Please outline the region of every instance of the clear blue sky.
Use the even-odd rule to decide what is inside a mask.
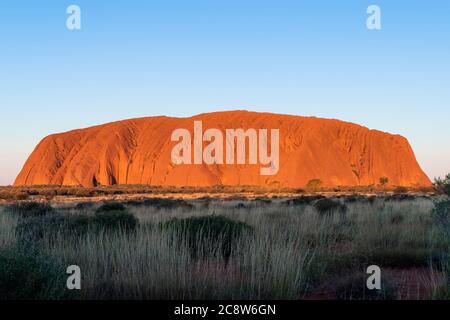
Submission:
[[[44,0],[40,1],[2,0],[0,4],[0,185],[11,184],[27,157],[41,138],[49,134],[121,119],[153,115],[184,116],[219,110],[240,109],[335,118],[358,123],[368,127],[404,135],[409,139],[421,165],[431,178],[450,172],[450,0],[400,0],[290,1],[276,0],[140,1]],[[366,9],[371,4],[380,5],[382,15],[382,31],[369,31],[366,27]],[[66,27],[66,8],[71,4],[80,5],[82,30],[70,32]]]

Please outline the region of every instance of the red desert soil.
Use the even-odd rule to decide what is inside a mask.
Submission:
[[[395,269],[388,268],[384,270],[383,274],[388,277],[397,290],[396,294],[398,300],[424,300],[432,298],[433,289],[443,287],[446,282],[445,276],[442,272],[432,271],[428,268]],[[330,286],[325,286],[318,291],[299,298],[306,300],[336,300],[337,298],[335,290]]]
[[[320,179],[324,186],[353,186],[378,184],[380,177],[388,177],[390,185],[410,187],[430,186],[431,182],[421,169],[408,142],[404,137],[373,130],[354,124],[337,120],[243,111],[231,111],[203,114],[187,118],[177,118],[161,116],[126,120],[48,136],[41,141],[28,159],[13,185],[80,185],[88,188],[97,185],[130,184],[144,184],[166,186],[190,186],[237,185],[272,186],[291,188],[304,187],[311,179]],[[278,174],[271,176],[260,175],[261,164],[225,165],[174,165],[171,161],[171,150],[178,143],[170,141],[173,130],[180,128],[188,129],[193,137],[193,120],[202,120],[204,130],[215,127],[224,133],[226,129],[279,129],[280,141],[280,160]]]

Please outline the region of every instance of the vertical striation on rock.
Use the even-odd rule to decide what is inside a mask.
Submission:
[[[390,185],[413,187],[430,186],[431,182],[420,167],[408,142],[404,137],[373,130],[354,124],[337,120],[243,111],[229,111],[197,115],[189,118],[153,117],[126,120],[48,136],[41,141],[29,157],[15,181],[14,186],[31,185],[78,185],[89,187],[100,185],[129,184],[143,184],[169,186],[253,185],[260,186],[273,185],[289,188],[304,187],[310,180],[320,179],[324,186],[354,186],[378,184],[381,177],[388,177]],[[170,141],[173,130],[180,128],[188,129],[193,136],[193,120],[202,120],[203,129],[216,128],[223,132],[227,129],[280,129],[280,164],[278,174],[271,176],[262,176],[259,171],[261,164],[225,165],[174,165],[171,161],[171,151],[176,142]]]

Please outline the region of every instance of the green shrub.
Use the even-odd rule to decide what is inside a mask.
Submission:
[[[180,199],[173,199],[155,198],[152,198],[144,200],[144,205],[147,206],[152,206],[157,208],[158,209],[173,209],[178,208],[189,209],[193,209],[194,205],[191,204],[184,200]]]
[[[445,180],[444,185],[444,192],[448,195],[450,196],[450,174],[448,174]]]
[[[96,234],[103,231],[108,232],[119,231],[132,232],[138,227],[138,220],[131,214],[125,211],[108,211],[110,212],[97,213],[93,216],[81,214],[71,215],[54,214],[50,215],[33,217],[19,222],[16,228],[16,234],[20,242],[32,245],[37,244],[45,238],[52,239],[60,234],[66,237],[78,237],[86,234],[91,231]]]
[[[12,248],[6,248],[0,249],[0,300],[5,300],[64,299],[71,297],[74,293],[66,289],[66,282],[67,276],[64,268],[49,257],[43,256],[36,251],[17,247]]]
[[[447,174],[445,178],[444,179],[438,178],[435,179],[434,186],[437,191],[445,194],[450,195],[450,174]]]
[[[179,219],[175,218],[161,225],[164,230],[168,230],[180,236],[180,241],[185,241],[189,247],[190,252],[193,257],[204,257],[212,251],[217,250],[223,257],[228,258],[236,246],[237,242],[244,232],[251,232],[254,228],[242,222],[235,221],[223,216],[203,216],[201,217],[192,217],[184,219]]]
[[[363,272],[353,274],[346,277],[336,279],[335,286],[336,297],[340,300],[393,300],[397,299],[396,288],[390,280],[386,277],[382,277],[380,290],[377,289],[371,290],[368,289],[366,283],[367,278],[367,274]]]
[[[388,196],[384,199],[387,201],[411,201],[415,199],[415,196],[410,194],[404,193],[397,193],[390,196]]]
[[[56,212],[48,203],[30,202],[23,202],[25,203],[20,203],[9,205],[6,210],[14,214],[18,214],[23,218],[41,216],[47,215]]]
[[[342,204],[338,201],[333,200],[328,198],[323,198],[325,199],[321,199],[314,203],[314,207],[318,212],[319,214],[324,215],[330,215],[334,213],[334,212],[338,212],[344,214],[347,210],[347,206],[344,204]]]
[[[347,203],[355,203],[359,201],[361,201],[362,197],[361,197],[357,195],[351,195],[353,196],[348,196],[344,197],[344,202]]]
[[[271,204],[272,202],[272,200],[267,198],[262,197],[258,197],[252,200],[254,202],[265,204]]]
[[[80,202],[75,205],[75,209],[81,211],[86,211],[90,209],[94,206],[94,203],[92,202]]]
[[[437,225],[441,227],[444,232],[448,235],[450,235],[450,201],[442,201],[435,204],[435,208],[433,210],[433,216],[435,221]]]
[[[116,202],[108,202],[99,207],[96,211],[98,213],[112,211],[125,211],[126,209],[124,205],[120,203]]]
[[[19,222],[16,228],[16,236],[20,242],[32,245],[37,244],[46,237],[52,239],[60,232],[64,234],[64,236],[78,236],[88,233],[91,218],[85,215],[70,215],[52,214],[45,216],[36,216]]]
[[[326,197],[319,195],[315,196],[302,196],[286,200],[285,202],[284,200],[284,204],[290,206],[299,206],[308,205],[315,201],[323,199]]]
[[[130,232],[135,230],[139,223],[137,219],[134,215],[129,213],[125,211],[110,211],[106,212],[97,212],[91,220],[91,225],[98,231],[102,230],[109,231],[117,231],[121,230]]]
[[[241,202],[239,203],[237,203],[235,207],[237,209],[248,209],[249,207],[249,205]]]

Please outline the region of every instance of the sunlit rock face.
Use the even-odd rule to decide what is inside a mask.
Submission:
[[[431,182],[421,169],[408,142],[404,137],[366,128],[358,125],[337,120],[244,111],[230,111],[197,115],[189,118],[153,117],[125,120],[48,136],[41,141],[29,157],[15,181],[15,185],[79,185],[87,187],[118,184],[143,184],[163,186],[206,186],[221,185],[244,186],[273,186],[289,188],[305,187],[312,179],[320,179],[323,186],[355,186],[378,185],[381,177],[387,177],[390,185],[412,187],[430,186]],[[172,151],[177,142],[170,139],[174,130],[184,128],[194,135],[193,121],[201,121],[204,130],[215,128],[224,132],[229,128],[256,129],[279,130],[279,167],[275,175],[260,175],[261,164],[204,164],[174,164],[171,158]],[[207,146],[209,142],[203,141],[203,147]]]

